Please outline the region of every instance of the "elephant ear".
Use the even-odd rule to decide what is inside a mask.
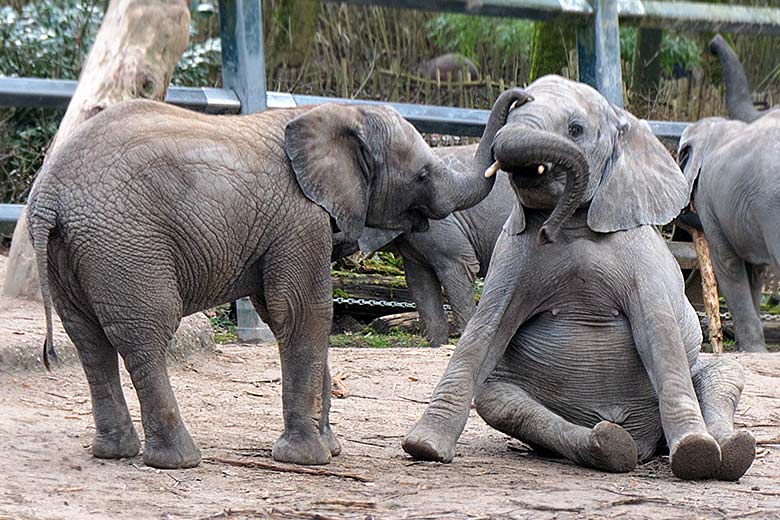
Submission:
[[[357,240],[364,228],[368,208],[369,190],[376,163],[375,155],[371,151],[365,131],[365,113],[359,108],[333,104],[323,104],[288,122],[285,129],[285,151],[290,160],[296,178],[305,196],[325,209],[335,220],[338,227],[344,234],[346,240]]]
[[[689,201],[690,189],[683,174],[670,154],[652,133],[648,125],[620,108],[612,107],[616,116],[615,126],[617,131],[612,157],[606,161],[606,166],[588,212],[588,225],[593,231],[605,233],[630,229],[644,225],[658,225],[667,223],[677,216]]]

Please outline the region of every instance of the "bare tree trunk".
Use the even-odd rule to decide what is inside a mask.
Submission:
[[[187,45],[190,19],[187,0],[111,0],[94,44],[83,67],[77,88],[47,154],[47,158],[52,156],[78,125],[112,104],[139,97],[163,101],[174,68]],[[25,211],[18,222],[13,236],[3,293],[9,297],[40,298],[38,277],[33,250],[28,236]]]

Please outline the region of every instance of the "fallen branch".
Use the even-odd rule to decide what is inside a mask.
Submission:
[[[206,462],[225,464],[233,466],[287,473],[293,473],[306,475],[323,476],[329,476],[354,480],[361,482],[373,482],[373,479],[357,474],[345,472],[327,470],[319,468],[296,466],[290,466],[267,462],[234,460],[220,457],[210,457],[202,459]]]
[[[780,445],[780,438],[771,438],[769,439],[762,439],[756,440],[756,444],[759,445]]]
[[[562,512],[566,512],[581,513],[586,509],[583,507],[564,507],[550,506],[541,504],[537,505],[515,499],[508,499],[513,503],[518,505],[524,508],[529,509],[541,511]]]
[[[693,238],[694,247],[699,261],[699,265],[702,281],[703,298],[705,311],[708,321],[709,342],[712,347],[714,353],[723,353],[723,335],[720,318],[720,312],[717,285],[708,247],[704,234],[700,231],[692,229],[691,234]]]
[[[321,505],[332,505],[348,507],[356,507],[360,508],[371,509],[376,508],[376,502],[370,501],[351,500],[343,499],[323,499],[315,502],[314,504]]]

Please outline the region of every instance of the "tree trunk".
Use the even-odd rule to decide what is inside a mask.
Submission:
[[[47,154],[47,158],[52,156],[77,126],[107,107],[122,101],[139,97],[163,101],[174,68],[187,45],[190,19],[187,0],[111,0],[94,44],[83,67],[77,88]],[[18,222],[13,236],[3,293],[9,297],[40,298],[38,277],[33,250],[28,236],[25,211]]]
[[[536,22],[534,29],[533,47],[529,77],[529,83],[542,76],[549,74],[563,75],[562,70],[569,67],[568,52],[576,46],[576,28],[572,25],[563,25],[558,22]]]

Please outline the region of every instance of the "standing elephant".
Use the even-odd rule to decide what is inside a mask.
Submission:
[[[739,121],[718,118],[707,118],[688,126],[681,138],[678,153],[678,161],[692,187],[692,204],[696,212],[687,216],[686,223],[703,230],[708,242],[719,289],[725,298],[734,321],[738,350],[750,352],[766,352],[763,329],[759,315],[764,276],[769,268],[780,268],[780,185],[778,181],[777,153],[780,148],[780,110],[760,112],[753,108],[744,71],[736,56],[726,42],[718,35],[710,43],[710,49],[719,56],[723,65],[729,116]]]
[[[363,250],[385,249],[402,255],[406,282],[419,313],[425,336],[432,348],[448,342],[449,326],[443,305],[442,286],[446,294],[458,332],[462,333],[475,308],[474,282],[476,278],[485,276],[496,241],[511,210],[513,197],[507,177],[501,176],[488,196],[478,204],[468,209],[456,212],[441,220],[431,222],[429,231],[397,234],[367,227],[360,239]],[[476,150],[476,145],[437,147],[432,150],[454,171],[464,173],[472,170],[471,162]]]
[[[653,226],[671,221],[688,202],[688,183],[670,155],[642,121],[613,106],[589,86],[548,75],[529,85],[528,92],[535,100],[511,111],[493,144],[497,165],[508,174],[517,200],[496,246],[481,299],[422,418],[404,439],[403,448],[415,458],[450,462],[454,456],[456,442],[466,423],[473,397],[479,414],[490,425],[537,448],[557,453],[579,464],[614,472],[628,471],[667,444],[673,473],[682,478],[739,478],[753,462],[756,440],[746,431],[733,432],[733,414],[743,387],[742,368],[730,358],[700,359],[701,333],[697,317],[685,296],[682,276],[676,261]],[[559,235],[553,243],[543,224],[564,189],[563,177],[573,171],[587,183],[581,206],[561,227]]]
[[[274,460],[322,465],[341,450],[328,422],[330,382],[327,357],[332,308],[329,259],[335,235],[355,241],[366,225],[409,232],[427,229],[429,218],[437,219],[481,201],[494,184],[483,176],[484,167],[471,173],[453,173],[427,146],[417,131],[391,108],[335,105],[272,111],[239,117],[201,115],[160,103],[136,101],[115,105],[84,123],[40,172],[29,198],[28,223],[38,265],[48,321],[44,358],[52,353],[51,300],[77,349],[90,387],[96,431],[92,452],[98,458],[134,457],[141,447],[120,387],[117,353],[122,357],[138,395],[145,434],[144,462],[156,468],[195,467],[201,454],[183,424],[168,378],[164,352],[183,316],[249,295],[279,341],[282,375],[284,431],[272,448]],[[504,123],[509,106],[525,93],[513,92],[498,101],[485,130],[486,144],[476,154],[488,157],[493,135]]]

